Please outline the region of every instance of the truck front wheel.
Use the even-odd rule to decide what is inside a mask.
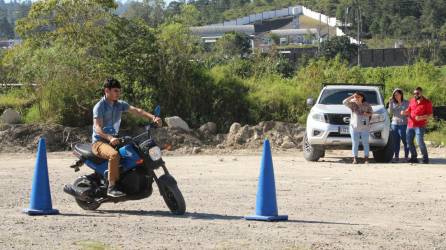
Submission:
[[[304,135],[303,142],[303,150],[304,158],[308,161],[317,161],[326,154],[324,149],[315,147],[310,144],[307,137],[307,136],[306,132]]]
[[[373,150],[373,155],[376,162],[379,163],[389,163],[392,161],[394,153],[394,148],[393,150],[394,144],[395,142],[396,144],[392,131],[390,131],[388,141],[385,147],[381,149],[374,151]]]

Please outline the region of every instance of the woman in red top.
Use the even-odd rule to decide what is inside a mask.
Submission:
[[[411,155],[410,163],[418,163],[417,154],[414,142],[414,138],[416,137],[417,143],[423,156],[423,163],[428,165],[429,159],[427,149],[424,140],[424,136],[428,120],[432,115],[432,105],[431,101],[426,98],[422,95],[422,87],[417,87],[413,93],[414,97],[410,101],[408,109],[406,111],[402,111],[402,114],[407,115],[408,119],[407,142]]]

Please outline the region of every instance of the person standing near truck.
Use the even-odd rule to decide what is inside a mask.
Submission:
[[[395,140],[394,146],[393,151],[394,149],[394,155],[393,162],[399,162],[400,141],[402,141],[404,149],[405,162],[407,162],[409,154],[409,149],[406,137],[407,125],[407,116],[401,113],[401,111],[405,111],[409,106],[409,102],[404,99],[403,89],[396,88],[393,92],[391,97],[387,105],[388,111],[392,118],[391,126],[393,135]]]
[[[400,112],[408,117],[407,142],[410,151],[411,157],[409,161],[411,163],[418,163],[417,154],[414,142],[414,138],[416,138],[418,144],[423,157],[422,161],[425,165],[429,163],[428,151],[426,145],[424,141],[424,135],[426,131],[426,127],[428,123],[428,119],[432,116],[433,113],[432,102],[422,95],[422,87],[417,87],[413,93],[414,98],[410,100],[408,109],[407,110]]]
[[[373,113],[373,110],[370,104],[367,103],[365,96],[362,92],[355,92],[354,94],[344,100],[343,99],[343,104],[351,109],[350,132],[352,140],[352,144],[353,164],[358,164],[358,155],[359,143],[361,140],[364,150],[364,163],[368,164],[369,152],[369,142],[370,120]]]

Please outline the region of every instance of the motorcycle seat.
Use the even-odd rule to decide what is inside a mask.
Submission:
[[[74,148],[75,152],[76,151],[83,157],[87,160],[90,160],[96,164],[99,164],[105,161],[107,161],[106,160],[96,156],[96,155],[93,154],[91,144],[76,144]]]

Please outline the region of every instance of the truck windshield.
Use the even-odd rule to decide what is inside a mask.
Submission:
[[[357,91],[352,89],[348,90],[336,89],[326,89],[322,94],[319,102],[320,104],[331,105],[342,105],[342,101]],[[367,102],[371,105],[378,105],[380,104],[377,91],[369,90],[360,90],[360,92],[364,93],[366,101]]]

